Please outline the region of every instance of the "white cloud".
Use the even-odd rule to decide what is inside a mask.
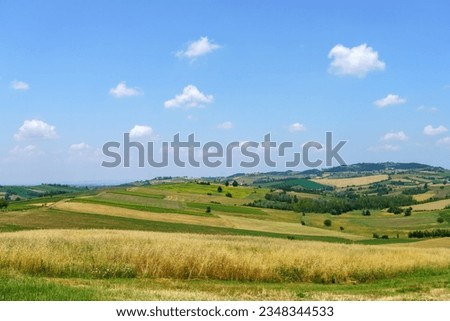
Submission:
[[[439,135],[448,131],[448,130],[445,126],[441,125],[437,127],[434,128],[432,125],[428,125],[424,127],[423,133],[430,136]]]
[[[233,128],[233,126],[232,122],[228,121],[227,121],[225,122],[224,122],[220,124],[217,125],[217,128],[222,129],[229,129]]]
[[[295,132],[306,131],[306,127],[304,125],[297,122],[298,123],[294,123],[289,126],[289,131],[291,132]]]
[[[374,102],[375,105],[380,108],[384,108],[393,105],[398,105],[406,103],[407,100],[406,99],[394,94],[388,94],[387,96]]]
[[[91,148],[89,145],[83,142],[82,143],[74,144],[73,144],[69,147],[69,151],[74,152],[78,152],[88,150]]]
[[[72,144],[69,148],[69,155],[72,157],[83,157],[87,156],[91,154],[93,150],[90,145],[87,144],[83,142],[82,143]]]
[[[16,140],[37,139],[53,139],[58,137],[57,132],[56,134],[55,126],[50,125],[40,120],[34,120],[25,120],[23,124],[19,129],[18,133],[15,134],[14,137]]]
[[[408,136],[402,131],[398,131],[400,132],[390,132],[385,134],[382,138],[384,140],[394,140],[403,141],[408,139]]]
[[[423,106],[419,106],[416,110],[420,112],[435,112],[439,109],[435,107],[428,107],[421,105]]]
[[[12,149],[9,152],[9,154],[13,156],[24,157],[29,157],[33,156],[42,155],[43,153],[37,146],[33,145],[28,145],[24,147],[16,146]]]
[[[450,148],[450,136],[448,136],[438,140],[436,144],[439,146],[447,148]]]
[[[371,48],[364,44],[355,47],[349,48],[339,44],[332,48],[327,57],[334,60],[330,63],[329,72],[338,75],[349,75],[361,78],[365,77],[368,72],[381,70],[379,71],[385,70],[385,63],[379,60],[378,53]]]
[[[142,125],[135,125],[130,131],[130,138],[134,138],[151,137],[153,133],[153,129],[151,127]]]
[[[19,81],[15,80],[11,82],[11,88],[15,90],[19,90],[24,91],[28,90],[30,87],[28,83],[21,81]]]
[[[383,144],[385,145],[369,147],[368,151],[379,152],[394,152],[399,150],[400,148],[397,146],[389,144]]]
[[[190,43],[188,47],[185,51],[179,51],[175,54],[179,57],[186,57],[190,59],[194,59],[200,56],[205,55],[212,52],[213,51],[220,48],[220,46],[209,41],[207,37],[202,37],[198,40]]]
[[[134,96],[142,95],[142,92],[137,88],[135,88],[127,87],[125,81],[121,81],[115,88],[111,88],[109,92],[111,95],[117,98],[129,97]]]
[[[174,98],[164,102],[164,108],[183,107],[191,108],[194,107],[201,106],[202,104],[211,103],[214,99],[212,95],[206,95],[198,90],[194,85],[189,85],[184,88],[182,93],[178,95]]]
[[[68,153],[69,157],[68,160],[71,161],[75,161],[75,159],[78,163],[81,161],[85,162],[86,161],[99,161],[99,160],[102,155],[101,150],[97,148],[94,148],[86,143],[82,142],[81,143],[73,144],[69,147]]]

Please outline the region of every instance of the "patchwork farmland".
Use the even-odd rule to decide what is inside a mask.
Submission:
[[[0,299],[5,300],[339,300],[440,300],[450,298],[450,245],[448,237],[419,239],[411,236],[414,231],[448,230],[450,219],[450,187],[445,183],[449,172],[438,170],[386,170],[382,172],[353,172],[321,173],[313,177],[301,173],[242,175],[229,178],[152,180],[145,183],[77,190],[73,188],[64,193],[36,196],[23,194],[21,200],[9,200],[6,207],[0,210]],[[339,212],[330,210],[338,207],[343,209]]]

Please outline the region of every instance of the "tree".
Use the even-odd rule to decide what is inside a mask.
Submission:
[[[227,187],[229,186],[229,182],[227,180],[225,183],[226,188]]]
[[[217,188],[217,192],[221,193],[223,190],[221,186],[220,186]]]
[[[324,219],[324,225],[328,227],[330,227],[332,225],[332,221],[330,219],[326,219],[325,221]]]
[[[0,199],[0,209],[5,208],[7,208],[8,204],[8,203],[9,202],[4,199]]]
[[[211,207],[209,206],[207,207],[205,212],[209,214],[210,212],[211,214]]]
[[[340,226],[340,230],[341,232],[344,231],[344,227]]]
[[[408,207],[404,212],[404,216],[411,216],[412,212],[412,207]]]
[[[388,212],[391,213],[395,214],[399,214],[403,213],[404,210],[402,208],[394,206],[390,206],[392,207],[389,207]]]
[[[232,183],[233,188],[234,187],[237,187],[239,185],[237,181],[235,179]]]

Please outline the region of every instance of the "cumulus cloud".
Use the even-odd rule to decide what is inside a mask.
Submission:
[[[129,97],[142,95],[142,92],[137,88],[135,88],[127,87],[125,81],[121,81],[115,88],[111,88],[109,92],[110,94],[111,95],[117,98]]]
[[[289,131],[292,132],[297,132],[306,131],[306,127],[302,124],[297,122],[298,123],[294,123],[289,126]]]
[[[222,129],[229,129],[233,128],[233,126],[232,122],[228,121],[227,121],[225,122],[224,122],[220,124],[217,125],[217,128]]]
[[[186,50],[182,50],[177,52],[176,55],[181,58],[185,57],[190,59],[194,59],[200,56],[202,56],[210,53],[215,50],[220,48],[220,46],[209,41],[210,40],[206,37],[201,37],[199,40],[192,42],[189,44],[187,49]]]
[[[151,127],[142,125],[136,125],[130,130],[129,135],[130,133],[130,138],[139,138],[148,137],[152,136],[153,132],[153,130]]]
[[[445,126],[441,125],[437,127],[433,127],[432,125],[428,125],[424,127],[423,133],[426,135],[430,136],[439,135],[448,131],[448,130]]]
[[[349,48],[339,44],[332,48],[328,55],[328,58],[333,59],[330,65],[329,70],[330,73],[338,75],[349,75],[361,78],[365,77],[369,72],[376,71],[381,71],[385,69],[385,63],[378,58],[378,53],[366,44],[362,44],[358,46]]]
[[[9,152],[9,154],[13,156],[24,157],[29,157],[33,156],[42,155],[43,153],[37,146],[33,145],[28,145],[24,147],[16,146],[12,149]]]
[[[98,161],[102,155],[101,150],[97,148],[95,148],[86,143],[83,142],[70,145],[68,151],[69,158],[67,160],[72,161],[76,160],[77,162],[82,161]]]
[[[15,134],[14,137],[16,140],[39,139],[53,139],[58,137],[57,132],[56,134],[55,126],[50,125],[43,121],[34,119],[32,120],[25,120],[23,124],[19,129],[18,133]]]
[[[11,82],[11,88],[15,90],[25,91],[29,89],[30,87],[28,83],[21,81],[20,81],[15,80]]]
[[[387,96],[381,99],[375,101],[374,104],[379,108],[383,108],[394,105],[398,105],[406,103],[407,100],[406,99],[394,94],[388,94]]]
[[[212,95],[206,95],[200,91],[193,85],[189,85],[184,88],[182,93],[178,95],[174,98],[164,102],[164,108],[185,107],[190,108],[200,106],[203,104],[211,103],[214,99]]]
[[[369,147],[368,151],[379,152],[394,152],[399,150],[400,148],[397,146],[389,144],[384,144],[384,145]]]
[[[436,144],[441,147],[450,148],[450,137],[448,136],[438,140]]]
[[[77,152],[82,151],[89,150],[91,147],[87,144],[83,142],[82,143],[74,144],[73,144],[69,147],[69,151]]]
[[[392,140],[403,141],[408,139],[408,136],[402,131],[398,131],[400,132],[390,132],[385,134],[382,138],[382,139],[387,141]]]

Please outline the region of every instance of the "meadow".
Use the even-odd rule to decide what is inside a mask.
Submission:
[[[394,215],[384,210],[374,210],[368,218],[359,211],[352,211],[338,216],[325,213],[299,213],[289,210],[249,207],[244,204],[262,198],[274,188],[251,186],[226,186],[220,183],[205,184],[194,181],[109,188],[72,195],[63,195],[12,202],[8,209],[0,211],[0,300],[334,300],[445,300],[450,299],[450,244],[448,238],[428,240],[409,239],[409,231],[449,227],[450,211],[440,206],[432,206],[433,202],[415,205],[429,205],[431,209],[416,211],[410,216]],[[291,192],[292,196],[318,198],[320,194]],[[364,181],[379,183],[382,177],[378,176]],[[442,193],[442,189],[430,185],[434,194]],[[373,233],[389,236],[374,240]],[[361,186],[363,191],[370,190],[370,183]],[[333,223],[329,226],[323,225],[327,218]]]

